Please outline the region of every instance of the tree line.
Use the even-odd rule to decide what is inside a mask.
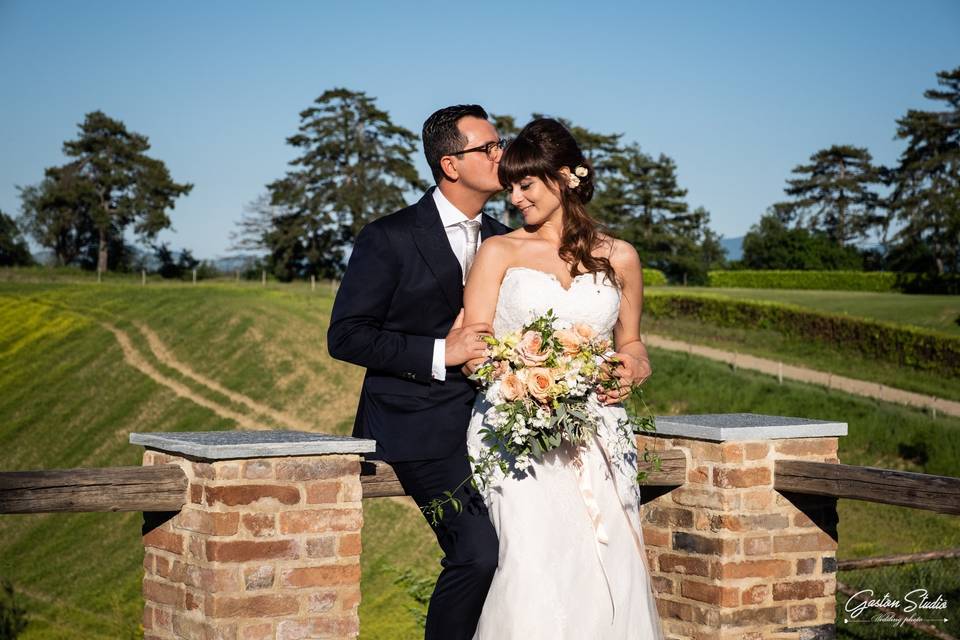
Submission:
[[[790,199],[773,204],[744,238],[742,267],[766,269],[860,269],[926,274],[938,277],[960,274],[960,67],[937,73],[938,89],[925,90],[924,97],[941,104],[939,109],[928,111],[911,109],[896,121],[895,137],[907,143],[895,166],[876,165],[868,149],[840,143],[814,152],[807,163],[795,167],[784,191]],[[861,251],[855,245],[873,233],[880,239],[879,247]],[[900,228],[890,234],[897,222]]]
[[[880,269],[941,275],[960,273],[960,68],[936,74],[940,88],[926,91],[925,98],[946,103],[941,111],[911,110],[897,121],[896,136],[908,144],[895,167],[876,166],[867,148],[839,144],[812,154],[809,163],[796,166],[784,190],[789,199],[773,204],[744,238],[742,261],[727,262],[720,236],[710,228],[710,212],[702,206],[692,207],[678,178],[676,161],[664,153],[652,154],[621,134],[593,130],[564,119],[598,173],[591,212],[609,231],[635,245],[647,266],[662,269],[673,282],[703,283],[710,268]],[[413,164],[419,152],[419,136],[398,124],[366,93],[337,87],[322,94],[300,114],[299,128],[286,142],[297,152],[284,175],[266,185],[263,193],[246,206],[232,236],[233,248],[262,254],[262,267],[282,281],[312,276],[339,278],[356,234],[368,222],[402,207],[427,186]],[[102,269],[129,268],[134,251],[123,239],[131,225],[139,241],[149,244],[171,223],[167,212],[193,185],[173,181],[164,163],[150,156],[147,136],[128,131],[123,123],[97,111],[86,115],[76,139],[64,142],[65,164],[47,168],[40,183],[20,188],[21,216],[15,221],[0,212],[0,265],[29,262],[23,231],[54,254],[58,263]],[[179,273],[196,261],[185,251],[176,259],[167,245],[150,245],[169,273]],[[514,227],[522,221],[503,194],[491,200],[486,210]],[[502,136],[509,138],[519,131],[515,117],[501,114],[491,116]],[[865,251],[855,245],[874,231],[881,237],[881,248]]]

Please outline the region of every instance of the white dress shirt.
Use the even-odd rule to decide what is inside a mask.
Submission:
[[[461,271],[464,271],[466,245],[466,240],[461,223],[470,219],[445,197],[438,186],[433,192],[433,197],[439,213],[440,218],[452,250],[461,267]],[[445,362],[445,339],[436,339],[434,344],[432,364],[432,376],[438,380],[445,380],[446,369]]]

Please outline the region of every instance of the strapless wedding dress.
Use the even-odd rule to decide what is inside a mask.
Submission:
[[[586,640],[663,639],[663,635],[652,589],[639,518],[640,494],[636,478],[638,456],[634,440],[618,434],[618,422],[627,415],[621,406],[605,407],[593,401],[590,410],[601,418],[597,437],[574,458],[566,447],[552,451],[533,464],[526,477],[498,474],[483,495],[499,539],[499,562],[473,640]],[[551,309],[560,320],[588,324],[603,336],[610,336],[619,314],[620,292],[601,275],[580,274],[567,289],[550,273],[523,267],[508,268],[502,280],[493,326],[498,337],[519,328]],[[480,434],[489,405],[481,392],[475,405],[467,435],[468,452],[476,458],[486,447]]]

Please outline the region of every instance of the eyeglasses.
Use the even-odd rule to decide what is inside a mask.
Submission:
[[[492,160],[496,159],[498,152],[504,149],[507,143],[506,139],[500,138],[499,140],[475,147],[466,149],[450,154],[448,155],[460,155],[473,152],[484,151],[488,159]]]

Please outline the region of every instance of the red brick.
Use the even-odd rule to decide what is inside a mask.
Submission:
[[[291,595],[223,596],[216,594],[212,594],[206,599],[205,615],[214,618],[229,618],[234,617],[251,618],[284,616],[294,614],[299,611],[298,597]]]
[[[773,585],[773,601],[788,600],[803,600],[812,598],[821,597],[825,594],[825,583],[821,580],[809,580],[805,581],[798,581],[777,583]]]
[[[239,478],[240,474],[240,464],[237,462],[221,462],[213,462],[213,466],[216,479],[221,480],[235,480]]]
[[[153,547],[177,554],[182,554],[184,546],[183,536],[179,534],[172,532],[167,529],[168,524],[155,528],[143,537],[143,545],[146,547]]]
[[[837,547],[837,543],[827,534],[821,531],[815,533],[791,535],[778,535],[774,537],[774,553],[806,552],[815,551],[835,551]]]
[[[676,573],[709,577],[711,573],[711,564],[707,560],[700,558],[667,554],[661,554],[659,558],[659,567],[660,571],[668,573]]]
[[[761,536],[757,537],[750,537],[743,540],[744,555],[763,555],[770,554],[772,549],[772,541],[770,536]]]
[[[333,609],[337,602],[338,598],[338,593],[334,590],[329,590],[310,594],[307,600],[307,613],[317,614],[325,613]]]
[[[772,475],[770,467],[765,467],[743,468],[731,468],[715,467],[713,471],[713,484],[718,487],[727,488],[735,488],[750,487],[764,485],[768,485],[772,483]]]
[[[348,585],[340,588],[339,596],[340,598],[340,609],[343,611],[353,611],[359,606],[361,599],[361,591],[359,582],[353,585]]]
[[[254,590],[269,588],[273,587],[275,576],[275,571],[273,565],[262,565],[244,570],[245,589],[249,591]]]
[[[275,636],[273,623],[259,623],[251,625],[245,626],[241,628],[239,636],[240,640],[274,640]]]
[[[306,484],[307,497],[306,502],[310,504],[335,503],[339,502],[339,495],[341,487],[341,483],[337,480],[329,480],[325,481],[311,482]]]
[[[770,448],[769,443],[760,442],[748,442],[744,444],[744,456],[745,460],[755,460],[767,458]]]
[[[280,532],[284,534],[315,533],[338,531],[359,531],[362,525],[362,509],[329,509],[293,511],[280,513]]]
[[[167,605],[175,607],[182,607],[184,600],[184,590],[182,586],[171,584],[157,580],[144,578],[142,589],[143,596],[145,601],[150,601],[157,604]]]
[[[190,502],[194,504],[201,504],[203,499],[203,485],[197,484],[190,484]]]
[[[247,513],[242,516],[243,527],[254,537],[262,537],[275,535],[276,531],[275,523],[276,519],[274,514],[264,513]]]
[[[325,616],[314,618],[281,621],[278,625],[277,634],[277,640],[302,640],[323,637],[355,637],[359,632],[359,621],[356,615],[345,614],[341,616]]]
[[[272,479],[274,475],[273,463],[268,460],[249,460],[244,463],[243,472],[243,477],[247,479]]]
[[[770,587],[765,584],[759,584],[750,587],[742,591],[741,601],[743,605],[747,605],[760,604],[766,600],[770,591]]]
[[[684,579],[681,583],[681,596],[703,602],[728,607],[732,607],[737,605],[739,601],[739,590],[734,587],[722,587],[718,585],[695,581],[695,580]]]
[[[344,476],[359,475],[360,470],[359,457],[355,456],[325,456],[308,460],[293,460],[276,463],[276,476],[278,480],[295,481],[302,481],[332,479],[337,479]]]
[[[720,624],[727,626],[739,627],[740,626],[754,626],[768,624],[784,624],[787,619],[787,611],[785,607],[762,607],[758,608],[748,608],[735,610],[721,613]]]
[[[215,479],[215,472],[212,464],[199,462],[194,462],[191,464],[193,473],[195,477],[210,480]]]
[[[766,578],[775,577],[785,577],[791,574],[791,562],[784,560],[749,560],[747,561],[722,563],[719,567],[719,573],[717,577],[722,580],[752,577]]]
[[[361,535],[358,533],[352,533],[340,536],[338,547],[338,555],[342,557],[349,556],[359,556],[362,549]]]
[[[262,500],[275,500],[284,505],[298,504],[300,500],[300,493],[297,487],[277,485],[249,485],[217,486],[207,486],[205,493],[206,505],[222,504],[228,506],[249,505]]]
[[[800,622],[813,620],[817,618],[818,610],[816,606],[807,604],[808,605],[801,605],[791,606],[789,609],[789,614],[791,622]]]
[[[336,551],[337,535],[327,535],[318,538],[308,539],[306,542],[307,556],[311,558],[321,558],[332,557],[336,555]]]
[[[307,587],[359,583],[360,577],[360,567],[357,563],[348,565],[328,565],[312,567],[305,567],[283,570],[280,576],[280,586],[287,587]]]
[[[297,557],[297,544],[291,540],[259,541],[244,541],[232,540],[228,541],[210,540],[206,544],[206,555],[210,561],[231,562],[243,562],[253,560],[278,559],[293,559]]]
[[[647,545],[661,547],[668,547],[670,540],[670,532],[667,530],[651,527],[643,527],[642,531],[644,543]]]
[[[807,438],[785,439],[779,440],[775,442],[775,449],[777,453],[787,456],[835,456],[837,452],[837,445],[838,439],[835,437],[826,437],[824,438]]]
[[[233,512],[215,512],[203,511],[196,509],[185,508],[180,512],[177,522],[177,526],[183,529],[216,536],[236,535],[238,529],[239,513]]]

